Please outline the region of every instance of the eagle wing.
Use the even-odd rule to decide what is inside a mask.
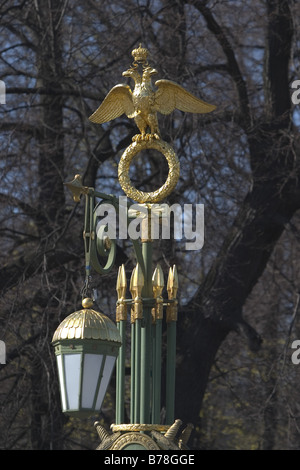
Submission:
[[[185,112],[198,113],[207,113],[212,111],[217,108],[215,105],[211,105],[196,97],[187,91],[181,86],[174,82],[169,80],[159,80],[154,83],[159,88],[155,93],[155,102],[154,106],[155,110],[163,114],[170,114],[175,108]]]
[[[101,104],[98,108],[89,118],[90,121],[100,124],[114,119],[120,116],[125,113],[129,117],[133,117],[134,111],[134,106],[132,100],[132,93],[130,87],[125,85],[120,84],[113,87],[109,92]]]

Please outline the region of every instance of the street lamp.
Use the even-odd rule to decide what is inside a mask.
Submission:
[[[87,297],[82,303],[83,309],[71,314],[64,319],[55,332],[52,341],[55,351],[58,370],[62,409],[66,414],[78,417],[85,417],[99,412],[109,383],[121,342],[121,338],[118,330],[114,323],[105,315],[92,309],[93,301]]]
[[[205,113],[213,111],[215,107],[195,97],[179,85],[168,80],[159,80],[155,83],[157,90],[152,86],[151,77],[157,71],[149,65],[147,59],[148,51],[140,46],[132,51],[134,63],[123,75],[133,78],[136,87],[132,91],[128,85],[117,85],[111,89],[103,102],[90,118],[92,122],[100,124],[116,118],[124,113],[130,118],[134,118],[140,131],[122,154],[118,168],[118,177],[120,185],[126,195],[124,202],[112,195],[105,194],[84,186],[79,174],[66,186],[72,191],[74,201],[79,202],[83,194],[85,198],[84,240],[86,277],[84,292],[88,292],[92,269],[101,274],[109,273],[114,263],[116,254],[116,242],[113,230],[108,232],[110,220],[115,229],[115,220],[101,219],[105,211],[119,214],[119,228],[124,235],[124,222],[133,246],[137,262],[131,276],[129,290],[131,295],[128,299],[126,272],[123,264],[119,269],[116,287],[117,292],[116,325],[105,316],[91,309],[91,299],[83,301],[83,310],[70,315],[61,323],[53,337],[58,366],[63,412],[77,416],[89,415],[100,409],[116,357],[116,422],[111,427],[111,434],[98,422],[94,423],[101,441],[98,450],[158,450],[185,449],[192,429],[190,424],[184,427],[179,419],[174,420],[177,309],[178,276],[176,266],[170,267],[167,284],[167,299],[163,299],[164,277],[160,264],[152,271],[153,237],[162,222],[169,222],[163,208],[156,204],[171,194],[179,179],[180,167],[178,159],[171,145],[161,139],[156,113],[168,114],[176,108],[184,112]],[[169,169],[168,176],[163,186],[152,192],[144,192],[135,188],[130,181],[130,164],[138,153],[149,150],[159,151],[166,158]],[[164,423],[160,422],[161,406],[162,362],[162,326],[164,311],[166,312],[166,409]],[[130,319],[130,401],[129,423],[125,423],[125,374],[128,351],[128,315]],[[134,229],[140,225],[139,238],[135,237]],[[103,258],[107,258],[106,264],[102,266]],[[127,198],[139,203],[131,204]],[[95,206],[96,198],[102,200]]]

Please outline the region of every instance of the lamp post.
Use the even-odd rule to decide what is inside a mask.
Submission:
[[[95,423],[101,442],[97,449],[124,450],[154,450],[185,449],[192,429],[192,425],[184,426],[179,419],[174,420],[177,305],[178,278],[176,266],[170,266],[167,283],[167,298],[163,298],[164,278],[161,266],[157,265],[153,272],[152,260],[153,242],[152,236],[164,216],[163,209],[156,205],[170,194],[177,184],[180,168],[178,159],[172,147],[161,139],[156,116],[157,112],[168,114],[174,109],[196,113],[208,113],[216,107],[193,96],[179,85],[167,80],[159,80],[155,83],[157,90],[152,86],[151,77],[156,71],[147,62],[148,51],[140,46],[132,52],[134,63],[123,75],[132,77],[136,85],[133,91],[126,85],[118,85],[112,88],[103,102],[90,118],[93,123],[104,123],[125,113],[129,117],[134,117],[141,134],[136,135],[121,157],[118,169],[119,182],[126,196],[140,204],[131,204],[127,199],[122,207],[118,198],[97,191],[93,188],[83,186],[80,175],[76,175],[72,182],[66,183],[76,202],[80,201],[81,195],[85,196],[84,242],[86,267],[86,280],[84,292],[88,291],[91,270],[104,274],[108,273],[114,264],[116,253],[116,244],[113,236],[109,236],[108,223],[99,217],[102,204],[108,204],[125,224],[129,234],[133,227],[140,226],[140,239],[131,235],[136,258],[136,264],[128,286],[124,264],[119,267],[116,286],[117,293],[116,326],[108,317],[92,309],[92,301],[88,298],[83,299],[83,309],[68,316],[57,329],[53,338],[58,367],[63,411],[71,415],[82,416],[93,414],[100,409],[116,357],[116,420],[109,433],[99,422]],[[133,159],[141,150],[157,150],[166,158],[169,168],[167,180],[162,187],[153,192],[143,192],[132,186],[129,176],[129,168]],[[125,367],[127,346],[130,342],[130,422],[125,424]],[[167,327],[166,340],[166,377],[162,377],[162,323],[165,310]],[[166,380],[166,414],[164,422],[160,423],[162,380]],[[128,319],[131,325],[129,339],[126,326]],[[100,257],[108,259],[103,267]],[[95,205],[96,199],[101,200]]]

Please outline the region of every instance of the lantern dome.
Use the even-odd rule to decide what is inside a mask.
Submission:
[[[113,342],[121,344],[121,337],[119,331],[113,321],[105,315],[90,308],[93,302],[88,299],[84,299],[82,303],[84,308],[69,315],[64,319],[58,327],[53,336],[52,343],[63,340],[80,339],[92,339]]]

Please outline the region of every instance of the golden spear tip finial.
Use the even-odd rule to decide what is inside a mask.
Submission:
[[[127,316],[127,308],[124,299],[126,295],[127,283],[125,269],[124,265],[120,266],[119,265],[116,287],[118,298],[116,310],[116,321],[118,322],[121,320],[126,320]]]
[[[131,275],[130,282],[130,286],[129,288],[131,293],[133,293],[133,288],[134,290],[133,284],[133,280],[136,267],[134,267]]]
[[[120,267],[119,265],[117,280],[117,288],[126,287],[127,287],[127,283],[125,269],[124,265],[123,263]]]
[[[168,292],[172,287],[173,279],[173,272],[171,266],[169,269],[167,284],[167,288]]]
[[[170,291],[168,290],[178,289],[178,278],[177,269],[176,265],[173,265],[173,269],[171,266],[169,269],[169,274],[167,284],[167,290]]]
[[[152,279],[154,288],[155,287],[164,287],[164,277],[162,269],[160,265],[161,264],[157,264],[157,268],[156,266]]]
[[[177,321],[177,301],[176,296],[177,298],[178,284],[178,278],[176,265],[173,265],[173,268],[170,267],[169,271],[169,275],[167,284],[167,288],[168,296],[169,300],[172,300],[172,303],[171,303],[167,306],[166,317],[167,322],[173,321]]]
[[[161,267],[158,263],[153,274],[152,280],[153,294],[156,301],[155,307],[152,310],[152,317],[153,323],[155,323],[157,319],[158,320],[163,318],[163,299],[161,296],[162,291],[164,286],[164,277],[163,272]]]
[[[118,271],[117,277],[116,288],[117,292],[118,290],[121,286],[120,284],[121,284],[120,278],[121,276],[121,266],[119,266]]]
[[[138,262],[134,271],[133,282],[133,287],[140,288],[142,288],[144,285],[144,276],[140,265]]]
[[[177,268],[175,264],[173,267],[173,276],[174,282],[173,280],[174,285],[175,286],[173,287],[178,289],[178,277]]]
[[[137,289],[141,290],[143,288],[144,284],[144,276],[140,265],[137,263],[132,272],[131,278],[130,281],[130,289],[131,293]]]
[[[123,266],[119,266],[117,278],[116,288],[118,295],[118,299],[122,298],[121,297],[125,296],[126,292],[127,285],[127,281],[126,276],[124,264],[121,265]]]
[[[130,285],[130,290],[133,300],[131,311],[131,323],[133,323],[138,319],[142,318],[143,311],[142,300],[141,295],[144,284],[144,276],[141,268],[138,262],[135,268],[134,268],[131,276]]]

